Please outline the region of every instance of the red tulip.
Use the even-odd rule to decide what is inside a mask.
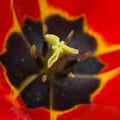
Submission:
[[[108,1],[100,0],[86,0],[82,1],[78,0],[73,1],[71,0],[57,0],[59,1],[51,0],[46,0],[44,1],[40,0],[36,1],[28,0],[13,0],[9,1],[5,0],[0,2],[0,61],[1,61],[0,68],[0,119],[9,120],[54,120],[54,119],[59,120],[97,120],[106,119],[113,120],[120,120],[120,99],[119,95],[120,91],[119,85],[120,71],[120,65],[119,61],[120,55],[120,37],[119,32],[120,22],[119,12],[120,8],[120,4],[119,0],[112,0]],[[72,43],[69,45],[79,50],[80,52],[76,58],[68,57],[67,65],[63,67],[67,73],[65,72],[65,76],[70,72],[80,74],[79,79],[71,78],[73,82],[69,82],[68,77],[63,77],[63,74],[60,70],[60,76],[55,72],[57,68],[59,69],[58,65],[55,66],[55,70],[51,68],[55,73],[55,82],[53,82],[53,93],[52,95],[53,99],[52,104],[49,107],[49,96],[47,93],[50,91],[44,92],[42,91],[47,90],[46,85],[38,84],[36,90],[40,90],[38,95],[42,94],[42,103],[39,99],[38,105],[34,99],[36,97],[29,97],[29,92],[32,91],[30,95],[36,95],[34,84],[31,84],[31,87],[27,88],[29,85],[24,88],[18,97],[17,90],[22,83],[16,82],[14,81],[17,68],[22,67],[19,65],[14,65],[15,63],[13,58],[18,58],[20,54],[28,55],[29,53],[25,54],[24,51],[18,55],[16,51],[21,50],[21,44],[25,45],[25,53],[27,49],[26,44],[22,43],[8,42],[12,40],[10,39],[15,39],[17,35],[16,41],[19,39],[24,39],[24,36],[30,44],[32,39],[37,36],[43,36],[41,33],[38,35],[39,31],[36,30],[44,20],[46,23],[48,30],[42,32],[51,34],[55,34],[59,36],[62,40],[66,38],[71,28],[74,29],[73,40],[69,41]],[[37,24],[34,31],[29,34],[27,30],[29,27],[29,25]],[[91,81],[100,81],[97,83],[93,82],[90,84],[84,80]],[[26,58],[25,56],[25,60],[32,61],[34,60],[30,57]],[[39,57],[44,56],[44,55],[41,49]],[[36,70],[32,69],[35,74],[38,67],[29,67],[31,68],[36,68]],[[83,58],[83,62],[78,63],[79,59]],[[57,112],[48,108],[51,106],[55,110],[57,110]],[[39,49],[44,46],[42,41]],[[76,97],[79,93],[83,94],[80,97]],[[77,35],[80,41],[75,40]],[[40,62],[40,70],[42,71],[42,66]],[[22,74],[26,69],[21,69]],[[77,47],[73,44],[77,43],[79,45]],[[35,62],[30,62],[30,66]],[[64,87],[64,85],[69,83],[69,85]],[[48,86],[50,86],[49,81],[47,82]],[[77,57],[77,63],[73,64],[75,62]],[[39,76],[42,80],[41,74],[41,72]],[[56,17],[56,15],[60,15],[60,17]],[[93,88],[92,92],[88,92]],[[80,29],[77,25],[82,27]],[[88,56],[85,55],[89,52]],[[27,65],[27,61],[26,64],[22,68]],[[94,84],[98,84],[94,87]],[[54,26],[55,22],[57,24]],[[46,51],[48,50],[44,49],[46,53]],[[34,78],[37,79],[38,76]],[[82,79],[82,82],[79,81]],[[66,69],[69,68],[70,70]],[[56,90],[58,93],[57,95]],[[51,72],[50,75],[51,78]],[[90,94],[86,95],[88,93]]]

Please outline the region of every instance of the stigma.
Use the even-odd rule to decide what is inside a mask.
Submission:
[[[52,53],[48,60],[47,67],[49,68],[62,56],[66,54],[69,55],[77,55],[79,52],[79,50],[73,48],[68,46],[64,41],[60,40],[61,39],[57,36],[53,34],[47,34],[43,37],[45,37],[45,41],[49,43],[51,45]]]

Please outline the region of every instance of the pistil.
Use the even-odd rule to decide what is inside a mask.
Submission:
[[[79,50],[73,48],[66,45],[64,41],[60,41],[60,38],[58,36],[51,34],[46,34],[45,37],[45,41],[46,41],[53,47],[51,47],[53,52],[52,53],[52,54],[48,60],[48,64],[47,67],[49,68],[62,56],[66,54],[71,55],[75,55],[79,53]]]

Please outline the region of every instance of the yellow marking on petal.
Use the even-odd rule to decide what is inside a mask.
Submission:
[[[69,109],[62,111],[56,111],[52,109],[50,109],[50,120],[57,120],[57,117],[65,114],[73,111],[77,109],[81,106],[84,106],[84,104],[80,105],[76,105],[73,107]],[[67,102],[67,101],[66,100],[66,102]],[[61,102],[61,104],[62,104],[62,103]]]
[[[57,120],[57,118],[59,114],[60,113],[55,111],[51,109],[50,110],[50,120]]]
[[[2,67],[4,71],[5,80],[9,86],[11,90],[11,94],[10,92],[11,95],[15,93],[17,94],[18,92],[17,88],[14,87],[9,80],[8,75],[7,77],[7,72],[3,65],[0,63],[0,64]]]
[[[114,44],[110,45],[109,41],[105,39],[106,38],[99,33],[90,28],[87,22],[87,18],[86,15],[82,15],[84,18],[84,26],[83,24],[84,28],[84,32],[87,33],[95,38],[97,43],[97,48],[94,54],[92,55],[97,56],[104,54],[110,53],[115,51],[120,50],[120,44]]]
[[[13,0],[11,0],[10,3],[10,9],[12,13],[13,20],[13,24],[9,30],[8,28],[8,31],[5,36],[5,40],[3,44],[3,48],[1,52],[0,50],[0,54],[3,54],[7,51],[6,46],[8,38],[11,34],[11,33],[18,32],[20,33],[21,31],[20,25],[19,25],[16,14],[15,13],[13,2]]]
[[[100,79],[100,86],[91,96],[91,101],[93,101],[94,97],[98,94],[100,93],[98,92],[101,92],[103,88],[104,88],[108,81],[109,81],[115,77],[119,74],[120,74],[120,67],[118,67],[110,71],[103,73],[101,73],[95,76],[98,76],[96,77]]]
[[[55,14],[62,16],[68,20],[74,20],[75,19],[75,16],[72,16],[67,13],[68,12],[61,10],[63,9],[57,8],[56,7],[51,5],[52,4],[47,3],[47,0],[38,0],[39,2],[40,15],[43,22],[45,21],[45,19],[51,15],[57,15]],[[78,17],[79,16],[76,17],[77,19]]]
[[[7,100],[11,103],[13,103],[11,104],[17,107],[17,108],[21,108],[22,107],[20,103],[17,99],[14,99],[12,94],[6,94],[5,96],[6,100]]]
[[[111,46],[106,45],[100,46],[100,44],[99,44],[97,49],[94,55],[96,56],[104,54],[111,53],[115,51],[120,50],[120,44],[116,45],[118,44],[114,45],[109,45]]]
[[[46,36],[45,34],[45,39],[48,43],[52,45],[53,54],[51,56],[48,60],[48,68],[50,68],[61,56],[62,55],[67,54],[71,55],[75,55],[79,53],[80,52],[76,49],[70,47],[66,45],[64,41],[60,41],[59,37],[55,35],[51,34],[47,34]]]
[[[7,83],[11,90],[10,93],[6,94],[5,93],[5,98],[9,101],[14,105],[19,108],[20,108],[21,105],[20,104],[17,100],[13,98],[13,94],[18,94],[18,92],[17,88],[14,87],[9,80],[9,78],[7,76],[7,72],[3,65],[0,63],[1,67],[2,65],[3,71],[4,73],[2,74],[4,74],[6,83]]]
[[[11,31],[12,33],[15,32],[21,32],[21,28],[18,21],[15,11],[13,3],[13,0],[11,0],[10,8],[13,16],[13,26],[9,32]]]
[[[19,92],[15,92],[13,95],[13,98],[16,99],[23,90],[31,83],[38,77],[38,74],[34,74],[29,76],[22,82],[22,83],[18,89],[17,87],[17,91]]]

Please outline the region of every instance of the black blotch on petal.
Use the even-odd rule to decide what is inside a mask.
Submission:
[[[49,106],[49,100],[50,96],[49,95],[49,91],[50,87],[48,79],[45,83],[42,83],[41,81],[41,77],[39,77],[35,80],[29,85],[21,92],[21,96],[23,101],[28,108],[42,107],[49,108],[50,104]]]
[[[19,87],[20,84],[30,75],[35,74],[33,73],[38,73],[39,69],[39,68],[36,62],[33,58],[30,53],[30,48],[28,47],[28,43],[24,40],[20,34],[16,33],[12,34],[8,39],[7,45],[6,48],[7,46],[7,50],[1,57],[0,55],[0,60],[5,67],[7,72],[8,77],[10,81],[15,87]]]
[[[104,64],[100,63],[95,57],[91,57],[87,59],[72,66],[74,67],[72,68],[73,70],[72,69],[73,73],[84,74],[97,74],[104,66]]]
[[[48,33],[50,34],[54,34],[58,36],[63,40],[65,40],[67,36],[71,30],[74,30],[74,34],[71,41],[69,45],[74,48],[79,49],[80,52],[78,56],[75,57],[78,57],[89,51],[94,52],[97,46],[97,44],[95,39],[91,34],[90,36],[87,32],[86,34],[83,29],[84,29],[84,17],[82,17],[76,20],[72,21],[68,21],[65,19],[57,15],[56,16],[52,16],[46,19],[46,23],[48,28]],[[69,56],[69,59],[71,59],[74,57]]]
[[[55,16],[51,16],[46,19],[46,23],[48,28],[48,31],[47,32],[51,34],[54,34],[60,37],[62,39],[60,40],[65,40],[67,36],[71,30],[75,30],[75,32],[80,33],[78,32],[82,33],[83,31],[83,19],[84,21],[83,17],[75,21],[68,21],[64,18],[62,18],[62,17],[58,15],[53,15]]]
[[[28,41],[31,45],[35,44],[38,50],[38,55],[40,56],[48,50],[47,47],[47,45],[44,40],[43,35],[43,31],[41,22],[36,22],[29,19],[26,19],[25,23],[22,29],[24,34],[26,37]]]
[[[62,79],[55,80],[53,83],[52,104],[54,106],[52,106],[54,110],[64,110],[74,107],[75,105],[82,104],[86,104],[91,103],[90,100],[90,95],[98,88],[100,83],[99,79],[95,78],[76,78],[72,79],[64,78],[60,78]]]
[[[55,78],[56,80],[47,81],[44,83],[41,82],[41,76],[40,76],[30,84],[21,92],[21,96],[23,101],[26,105],[29,108],[42,107],[49,108],[50,104],[50,94],[52,97],[52,106],[54,110],[65,110],[75,106],[75,105],[82,104],[91,103],[90,99],[90,95],[99,87],[100,81],[99,79],[95,78],[79,78],[71,79],[65,78],[65,75],[72,70],[74,70],[72,72],[84,74],[94,74],[99,72],[99,70],[104,66],[95,58],[89,58],[89,59],[77,64],[72,66],[67,71],[66,67],[63,71],[60,71],[61,73],[56,74]],[[24,80],[29,76],[31,75],[39,72],[41,68],[41,63],[39,63],[41,60],[41,56],[45,55],[48,49],[47,45],[44,41],[42,33],[42,26],[41,22],[36,22],[29,19],[26,19],[25,26],[24,24],[23,29],[22,29],[27,41],[25,41],[19,33],[15,33],[10,36],[7,43],[7,50],[4,54],[0,56],[0,60],[5,67],[7,71],[7,74],[11,83],[16,87],[19,87]],[[80,53],[80,56],[89,51],[94,52],[97,46],[96,42],[94,37],[88,34],[83,31],[84,23],[83,25],[84,19],[82,16],[80,19],[73,21],[68,21],[65,19],[59,16],[50,16],[46,21],[46,22],[48,29],[48,33],[54,34],[58,36],[64,41],[71,30],[74,30],[75,32],[69,45],[74,48],[79,49]],[[38,50],[39,58],[36,60],[31,56],[30,51],[30,45],[34,44],[37,46]],[[73,57],[68,56],[69,60]],[[51,94],[50,87],[53,89]],[[53,81],[53,84],[49,83]]]

